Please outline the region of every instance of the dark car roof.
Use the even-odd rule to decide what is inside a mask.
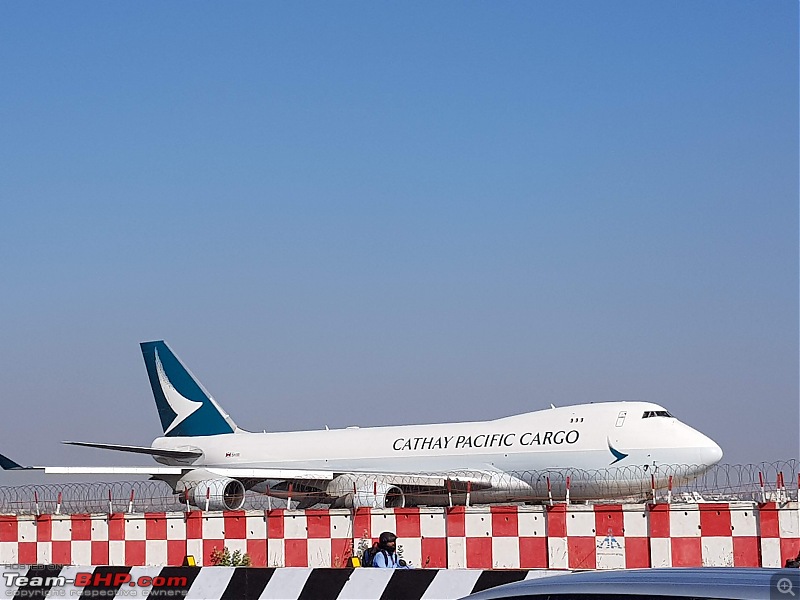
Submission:
[[[496,600],[516,598],[579,598],[587,600],[593,598],[618,599],[651,597],[698,598],[753,600],[769,599],[771,590],[774,597],[784,597],[776,587],[778,581],[785,578],[790,581],[795,594],[800,594],[800,571],[796,569],[773,569],[757,568],[712,567],[708,568],[677,568],[618,570],[569,573],[518,582],[497,587],[470,595],[468,600]]]

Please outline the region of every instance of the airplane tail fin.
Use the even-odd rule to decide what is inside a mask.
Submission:
[[[140,343],[152,390],[165,436],[169,437],[190,436],[202,436],[232,433],[239,429],[226,412],[222,409],[191,373],[163,340]]]

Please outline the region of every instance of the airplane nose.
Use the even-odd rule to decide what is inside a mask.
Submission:
[[[722,458],[723,452],[719,445],[707,437],[707,444],[700,449],[701,464],[709,465],[716,465]]]

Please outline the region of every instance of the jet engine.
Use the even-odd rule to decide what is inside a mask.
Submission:
[[[212,510],[216,511],[229,510],[238,510],[242,508],[245,498],[245,487],[240,481],[229,478],[218,478],[198,481],[182,481],[182,487],[190,504],[202,510]]]
[[[373,479],[365,476],[341,475],[333,479],[328,485],[327,493],[335,499],[332,505],[333,508],[358,508],[362,507],[381,508],[397,508],[404,507],[405,503],[404,493],[398,486],[382,480],[378,477]]]

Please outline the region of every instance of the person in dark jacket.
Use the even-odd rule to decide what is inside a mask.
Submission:
[[[396,551],[396,544],[397,536],[391,532],[384,532],[380,534],[378,545],[379,549],[373,560],[373,566],[380,568],[410,568],[405,561],[398,557]]]

